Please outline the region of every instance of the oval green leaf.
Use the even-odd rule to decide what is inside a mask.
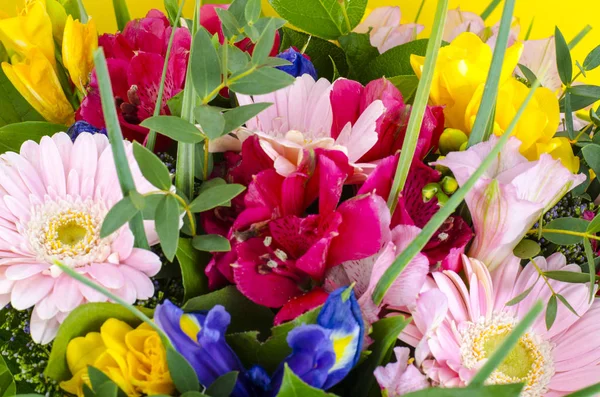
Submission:
[[[100,233],[100,237],[104,238],[112,234],[133,218],[138,212],[138,210],[129,196],[122,199],[113,206],[106,215],[101,227]]]
[[[134,142],[133,147],[133,154],[144,177],[154,186],[162,190],[168,191],[171,186],[171,180],[169,171],[165,164],[152,152],[137,142]]]
[[[207,235],[203,235],[195,236],[192,241],[193,246],[196,250],[210,252],[227,252],[231,250],[231,246],[228,239],[220,235],[214,234],[209,234]]]
[[[214,186],[203,191],[190,203],[190,210],[195,213],[202,212],[212,209],[230,201],[245,190],[245,186],[238,184],[228,184],[222,185]]]
[[[204,139],[197,127],[179,117],[173,116],[154,116],[146,119],[139,124],[142,126],[148,128],[179,142],[188,143],[201,143]]]
[[[550,222],[543,228],[542,233],[543,237],[556,244],[561,245],[570,245],[580,243],[583,241],[583,236],[578,235],[566,234],[570,232],[585,233],[590,222],[583,219],[573,218],[557,218]],[[565,231],[567,233],[562,233],[561,231]],[[547,230],[555,230],[551,232]]]
[[[155,225],[157,233],[158,234],[163,252],[168,260],[172,261],[177,251],[179,236],[180,211],[179,204],[176,198],[171,195],[165,195],[160,201],[157,206],[155,217]]]

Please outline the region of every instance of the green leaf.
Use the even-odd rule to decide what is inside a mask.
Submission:
[[[69,341],[76,337],[81,336],[93,331],[98,331],[103,323],[110,318],[115,318],[125,322],[134,327],[142,323],[136,316],[129,312],[126,308],[114,303],[103,302],[101,303],[88,303],[80,306],[71,312],[61,325],[53,342],[48,364],[44,372],[45,375],[57,381],[61,381],[69,379],[71,375],[67,365],[66,356],[66,349]],[[153,311],[145,308],[138,308],[152,317]]]
[[[256,116],[263,111],[272,105],[272,103],[264,102],[259,102],[257,103],[236,107],[226,111],[222,114],[225,120],[225,125],[223,131],[224,134],[228,133],[238,128],[252,118]]]
[[[493,385],[478,387],[456,388],[429,388],[414,392],[403,394],[403,397],[519,397],[522,389],[524,385],[520,383],[515,384]]]
[[[558,230],[570,232],[576,232],[585,233],[590,222],[583,219],[573,218],[557,218],[546,225],[542,231],[542,236],[552,242],[559,245],[569,245],[581,243],[583,239],[583,236],[573,235],[556,232],[549,232],[546,230]]]
[[[541,249],[540,245],[536,242],[532,240],[526,239],[522,239],[513,251],[514,255],[522,259],[527,259],[535,257],[539,253]]]
[[[412,99],[416,91],[419,81],[416,75],[398,75],[400,76],[395,76],[388,79],[402,94],[403,99],[406,102]]]
[[[248,0],[248,1],[245,8],[245,18],[248,23],[253,23],[257,21],[260,16],[261,12],[262,5],[260,0]]]
[[[136,190],[128,159],[125,151],[124,142],[119,120],[115,106],[114,95],[106,61],[102,47],[100,47],[94,53],[94,61],[96,74],[101,97],[101,103],[108,136],[119,182],[123,196],[128,196],[130,192]],[[150,249],[146,236],[141,213],[134,216],[129,223],[131,231],[135,237],[135,246],[144,249]],[[81,14],[85,14],[84,9]]]
[[[171,180],[169,171],[164,163],[152,152],[137,142],[133,142],[133,154],[144,177],[153,185],[162,190],[168,191],[171,187]]]
[[[272,19],[270,19],[256,42],[255,48],[254,48],[251,61],[255,65],[260,65],[264,63],[269,56],[274,44],[276,30]]]
[[[221,69],[220,60],[217,51],[213,45],[211,40],[211,36],[205,28],[201,27],[196,34],[193,41],[193,47],[191,59],[191,69],[193,85],[198,96],[202,99],[203,103],[208,103],[218,92],[217,88],[221,83]]]
[[[178,24],[177,17],[179,5],[178,7],[178,1],[176,0],[164,0],[164,7],[167,13],[171,26],[177,26]]]
[[[237,72],[245,68],[249,64],[250,60],[250,56],[245,52],[233,45],[228,45],[227,52],[228,50],[228,60],[227,65],[230,72],[233,73]]]
[[[565,112],[564,110],[565,118],[565,122],[568,136],[571,140],[575,138],[574,125],[573,117],[572,100],[572,94],[570,88],[565,91],[564,102]]]
[[[238,184],[227,184],[225,185],[220,185],[212,187],[201,192],[189,205],[190,210],[195,213],[206,211],[222,205],[235,197],[245,190],[245,186]]]
[[[295,47],[299,49],[304,49],[304,54],[310,57],[313,64],[319,76],[334,82],[334,69],[333,65],[336,65],[341,76],[346,76],[348,73],[348,65],[344,51],[339,47],[329,41],[303,33],[287,27],[282,28],[283,35],[281,49],[286,50],[291,47]],[[376,56],[378,53],[375,48]]]
[[[104,383],[109,382],[113,383],[110,378],[103,372],[96,368],[88,364],[88,374],[93,390],[97,391]]]
[[[154,116],[146,119],[140,123],[141,126],[154,130],[179,142],[188,143],[199,143],[203,141],[204,137],[198,129],[197,127],[177,116]]]
[[[529,84],[531,85],[537,78],[533,72],[526,66],[522,64],[518,64],[518,66],[523,75]]]
[[[410,63],[411,55],[425,56],[426,51],[429,39],[419,39],[395,47],[387,51],[368,62],[360,74],[360,81],[364,83],[386,76],[411,75],[415,75]]]
[[[560,30],[556,26],[555,31],[555,36],[556,58],[559,76],[563,85],[570,86],[572,79],[572,60],[569,48]]]
[[[539,275],[538,277],[534,283],[528,288],[524,291],[506,303],[506,306],[512,306],[517,304],[527,297],[537,283],[540,277]]]
[[[131,19],[127,5],[125,0],[113,0],[113,6],[117,23],[118,30],[122,32],[124,30],[126,25]]]
[[[216,8],[215,10],[222,24],[224,34],[229,40],[234,36],[238,35],[241,30],[241,26],[239,22],[236,18],[230,11],[226,9]]]
[[[361,20],[364,14],[367,4],[367,0],[347,0],[340,2],[337,0],[268,0],[279,16],[287,20],[293,25],[312,35],[326,39],[334,40],[341,36],[350,32]],[[343,6],[347,14],[347,19],[344,17]]]
[[[192,243],[190,239],[180,238],[177,249],[176,256],[181,269],[182,281],[184,289],[184,303],[190,299],[208,292],[208,280],[205,274],[204,269],[210,258],[197,251],[192,247]]]
[[[367,33],[353,33],[340,37],[339,40],[340,45],[346,55],[347,62],[349,66],[349,77],[360,81],[364,84],[369,82],[360,77],[365,73],[366,65],[380,55],[378,50],[370,44],[370,35]],[[411,69],[408,74],[414,74]]]
[[[593,70],[599,66],[600,66],[600,45],[596,47],[586,56],[586,57],[583,63],[583,68],[587,71]]]
[[[137,208],[134,205],[130,197],[124,197],[111,208],[105,217],[100,230],[100,237],[103,238],[107,237],[116,231],[133,218],[138,212]]]
[[[213,154],[209,152],[208,155],[208,169],[204,172],[205,162],[205,158],[206,154],[204,149],[204,145],[200,144],[196,144],[194,149],[195,161],[194,159],[195,174],[200,176],[207,175],[207,176],[211,175],[214,167],[213,160]]]
[[[545,271],[544,274],[548,278],[560,281],[572,283],[586,283],[590,281],[589,275],[583,273],[570,271]]]
[[[579,317],[579,315],[575,309],[572,306],[566,299],[563,295],[559,294],[556,294],[557,297],[572,313]]]
[[[560,108],[560,112],[565,113],[570,105],[571,111],[575,111],[580,110],[596,102],[600,98],[589,96],[576,96],[572,94],[572,87],[565,91],[565,97],[559,101]],[[570,97],[569,103],[567,103],[567,93]]]
[[[7,397],[16,395],[16,384],[14,378],[1,354],[0,357],[0,397]]]
[[[50,136],[57,132],[65,131],[66,129],[65,125],[49,123],[41,121],[27,121],[6,125],[0,128],[0,154],[11,151],[17,153],[20,151],[21,145],[26,141],[31,140],[38,142],[45,136]],[[0,118],[3,116],[2,111],[0,106]]]
[[[111,381],[104,383],[96,389],[94,389],[96,397],[117,397],[119,392],[119,389],[116,383],[115,383]]]
[[[530,327],[543,309],[543,305],[541,301],[538,301],[513,329],[508,336],[506,336],[500,344],[475,375],[472,379],[470,385],[472,387],[482,387],[485,381],[492,373],[505,359],[508,356],[519,341],[521,337]]]
[[[235,286],[228,286],[222,289],[190,299],[183,305],[183,309],[187,312],[196,311],[209,310],[217,304],[224,306],[227,311],[231,316],[231,323],[228,329],[228,333],[242,332],[252,330],[257,330],[267,335],[273,322],[274,316],[271,310],[263,306],[257,304],[251,301],[239,292]]]
[[[586,232],[590,234],[594,234],[600,231],[600,214],[597,214],[590,222],[587,228]]]
[[[228,239],[222,236],[215,234],[208,234],[206,235],[199,235],[194,237],[192,241],[193,246],[196,250],[210,252],[227,252],[231,250],[231,246]]]
[[[199,391],[200,385],[196,374],[194,370],[184,357],[171,346],[166,347],[167,355],[167,363],[171,377],[175,386],[180,393],[184,393],[190,391]]]
[[[369,336],[375,342],[369,348],[372,352],[362,364],[355,368],[349,377],[354,380],[350,385],[349,389],[356,395],[367,396],[369,392],[375,385],[375,378],[371,376],[364,378],[359,374],[372,374],[376,368],[389,362],[394,347],[399,335],[406,326],[411,323],[412,319],[399,315],[381,319],[373,324],[373,331]]]
[[[587,387],[578,391],[569,394],[564,397],[590,397],[597,396],[600,391],[600,382],[595,384]]]
[[[545,322],[547,330],[550,330],[555,321],[557,313],[557,300],[556,295],[552,294],[547,304],[545,316]]]
[[[588,263],[589,269],[590,293],[590,300],[589,298],[590,304],[593,300],[595,295],[595,285],[596,273],[595,268],[594,253],[589,239],[585,237],[583,241],[584,244],[584,248]]]
[[[191,391],[184,393],[180,396],[183,397],[212,397],[205,394],[201,393],[197,391]],[[170,397],[168,396],[163,396],[166,397]]]
[[[209,140],[213,140],[218,138],[223,135],[223,131],[225,123],[225,119],[218,108],[206,105],[202,105],[195,108],[194,113],[196,120],[200,125],[202,130]]]
[[[28,121],[39,121],[41,122],[45,120],[21,95],[6,76],[3,70],[0,67],[0,127],[7,125]],[[0,136],[0,151],[5,151],[2,147],[4,142],[4,138]]]
[[[206,390],[206,394],[212,397],[229,397],[232,393],[236,384],[238,376],[238,371],[232,371],[218,377]]]
[[[162,194],[155,194],[144,197],[144,207],[142,211],[144,221],[145,220],[155,220],[156,209],[159,203],[164,195]]]
[[[336,397],[335,395],[327,393],[321,389],[315,388],[305,383],[297,376],[294,373],[289,367],[287,363],[285,363],[284,372],[281,387],[276,397]]]
[[[600,172],[600,145],[593,144],[591,145],[586,145],[581,151],[586,162],[598,175],[600,175],[596,172]]]
[[[597,100],[600,99],[600,86],[594,85],[574,85],[569,89],[573,96],[585,97]]]
[[[171,195],[165,195],[158,204],[155,216],[155,225],[156,231],[160,239],[161,246],[166,258],[170,261],[172,261],[177,251],[179,236],[180,208],[177,199]]]
[[[233,80],[236,75],[232,76],[232,81],[229,87],[234,92],[247,95],[262,95],[287,87],[295,82],[295,78],[292,76],[280,70],[272,68],[261,68],[241,78]]]

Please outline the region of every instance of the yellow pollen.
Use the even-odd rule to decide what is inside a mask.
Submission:
[[[51,217],[48,221],[44,229],[43,238],[43,244],[46,246],[48,254],[64,257],[73,257],[88,254],[95,244],[98,238],[97,223],[91,215],[83,212],[67,210]]]

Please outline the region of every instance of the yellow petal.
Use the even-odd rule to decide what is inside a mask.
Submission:
[[[102,339],[100,333],[96,332],[92,332],[83,337],[78,337],[71,340],[67,346],[66,355],[67,362],[70,372],[74,374],[85,368],[89,365],[93,364],[96,360],[106,349]]]
[[[76,373],[70,380],[61,382],[60,387],[65,391],[71,394],[75,395],[79,397],[84,397],[83,388],[83,384],[87,382],[84,381],[84,377],[87,377],[87,366]]]
[[[24,57],[33,49],[38,49],[46,58],[53,68],[56,66],[54,51],[54,44],[52,32],[52,23],[42,0],[34,0],[23,10],[22,14],[12,18],[8,18],[0,20],[0,39],[10,54],[17,53]]]
[[[573,153],[572,147],[567,137],[557,137],[552,139],[547,143],[542,143],[538,144],[538,157],[543,153],[548,153],[555,159],[560,160],[563,165],[572,172],[575,173],[579,172],[580,164],[580,159],[576,156]]]
[[[102,326],[100,331],[103,340],[108,350],[115,352],[115,353],[124,357],[128,350],[125,341],[126,334],[133,329],[125,322],[112,318],[106,321]]]
[[[47,121],[67,125],[72,124],[74,120],[74,112],[63,91],[57,76],[52,66],[40,50],[34,48],[26,54],[25,58],[21,60],[16,56],[13,57],[12,64],[5,62],[2,63],[2,68],[7,77],[19,92]]]
[[[93,60],[93,54],[97,47],[98,43],[98,39],[94,20],[91,18],[87,24],[82,24],[79,20],[75,20],[69,15],[66,21],[62,45],[62,50],[63,64],[68,71],[72,81],[81,92],[86,92],[85,87],[88,82],[94,65]]]

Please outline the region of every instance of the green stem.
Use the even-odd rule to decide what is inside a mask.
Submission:
[[[341,10],[344,17],[345,23],[346,23],[347,31],[346,33],[348,33],[352,31],[352,27],[350,22],[346,7],[346,1],[344,0],[338,0],[338,4],[340,5]]]
[[[162,109],[162,101],[164,93],[164,89],[168,67],[169,60],[173,42],[175,34],[177,30],[176,25],[173,25],[168,45],[166,52],[161,79],[154,112],[153,116],[159,116]],[[154,151],[156,140],[156,131],[150,129],[147,139],[146,147],[151,151]],[[182,0],[180,4],[178,12],[176,17],[175,22],[179,21],[185,1],[186,0]]]
[[[590,25],[586,25],[568,44],[568,49],[573,50],[578,43],[593,29]]]
[[[127,5],[125,0],[113,0],[113,7],[117,24],[118,29],[122,32],[127,24],[131,19]]]
[[[530,36],[534,25],[535,17],[533,17],[528,27],[527,31],[525,35],[524,41],[526,41],[528,40]]]
[[[552,233],[568,235],[577,236],[585,238],[592,239],[600,241],[600,237],[598,236],[583,232],[579,232],[567,230],[557,229],[548,229],[544,228],[543,231],[545,233]],[[538,229],[532,229],[527,233],[530,234],[534,234],[538,232]]]
[[[86,10],[82,0],[77,0],[78,7],[80,15],[80,22],[85,24],[86,23],[88,22],[89,18],[89,17]]]
[[[496,144],[482,162],[480,166],[471,176],[460,189],[457,190],[423,228],[419,234],[394,261],[391,265],[385,272],[379,281],[373,295],[373,300],[375,304],[379,305],[382,301],[386,293],[389,288],[401,273],[409,262],[421,251],[430,239],[443,223],[456,209],[479,179],[497,158],[500,152],[507,142],[525,109],[532,98],[536,89],[541,85],[538,79],[533,84],[527,96],[507,128]]]
[[[501,0],[491,0],[491,1],[484,11],[481,14],[481,18],[484,20],[486,20],[493,12],[499,4],[500,4]]]
[[[471,381],[468,387],[481,387],[492,373],[504,360],[508,356],[519,341],[521,337],[531,326],[535,320],[543,310],[543,305],[541,301],[537,301],[530,310],[517,325],[513,328],[512,332],[508,335],[476,374]]]
[[[481,101],[471,133],[469,137],[468,146],[472,146],[486,139],[486,132],[488,124],[494,120],[490,121],[495,106],[503,63],[506,51],[513,13],[515,0],[506,0],[504,6],[496,44],[494,50],[491,64],[486,81]]]
[[[94,56],[95,67],[100,91],[102,108],[117,173],[122,193],[124,197],[128,196],[131,191],[135,191],[136,189],[125,151],[122,134],[115,106],[111,82],[103,49],[100,47],[95,51]],[[133,217],[129,223],[131,230],[135,237],[135,245],[140,248],[149,249],[149,245],[145,233],[142,214],[138,213]]]
[[[417,23],[420,17],[422,11],[424,7],[425,1],[427,0],[422,0],[416,15],[415,19],[415,23]]]
[[[448,0],[439,0],[437,7],[432,32],[427,47],[425,61],[421,78],[418,85],[406,132],[391,191],[387,203],[392,214],[397,204],[399,195],[403,188],[412,162],[418,139],[424,114],[427,104],[442,38],[443,30],[448,7]]]

